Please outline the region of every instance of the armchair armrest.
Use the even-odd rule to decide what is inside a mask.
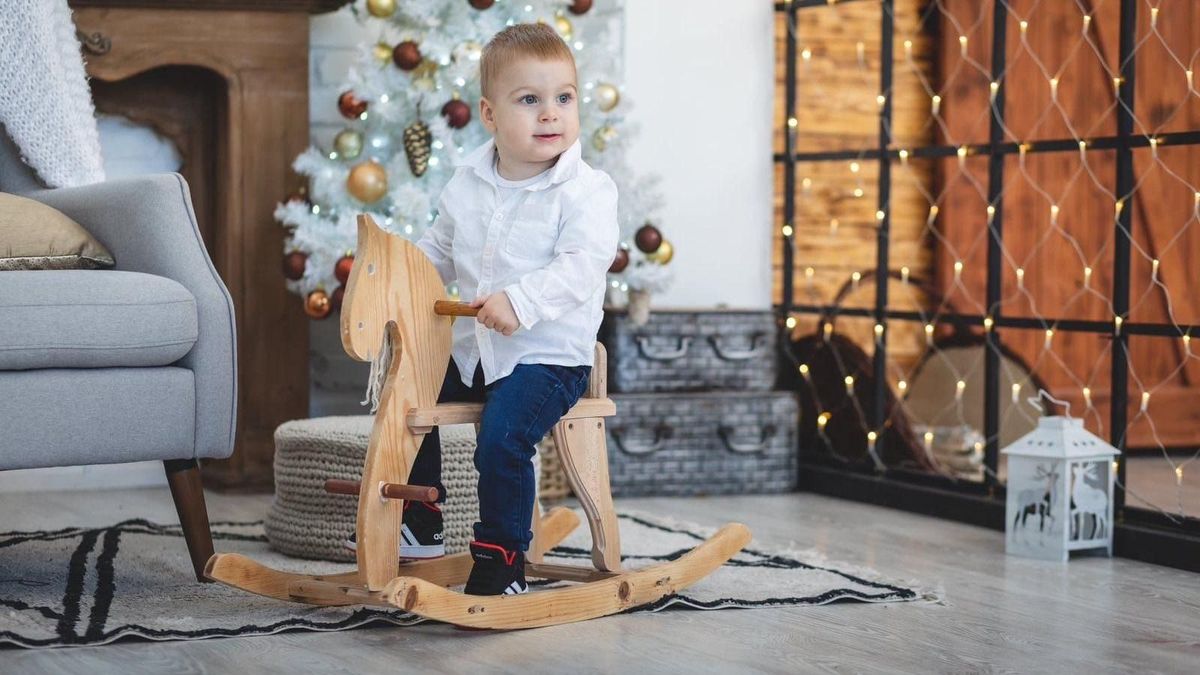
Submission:
[[[106,181],[85,186],[35,191],[25,195],[64,212],[82,225],[112,252],[118,270],[141,272],[171,278],[184,286],[195,296],[198,314],[198,339],[193,349],[175,365],[193,370],[196,389],[195,457],[225,458],[232,453],[236,427],[237,384],[235,315],[232,300],[206,252],[195,217],[186,183],[179,174],[158,174]]]

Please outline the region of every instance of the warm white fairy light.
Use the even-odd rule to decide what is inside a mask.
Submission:
[[[1147,410],[1151,395],[1149,391],[1143,391],[1141,397],[1140,412],[1144,413],[1148,411]]]
[[[910,270],[908,266],[901,266],[901,282],[907,284],[909,280]]]
[[[926,431],[923,435],[923,439],[924,447],[927,452],[931,451],[934,434],[930,431]]]
[[[1152,280],[1157,281],[1158,274],[1160,262],[1157,258],[1152,259],[1152,271],[1151,276]]]
[[[912,50],[913,44],[911,40],[905,40],[904,45],[906,56],[906,58],[910,58]]]
[[[1084,158],[1086,154],[1087,144],[1086,140],[1081,140],[1078,142],[1078,146],[1081,158],[1081,161],[1085,161]]]
[[[936,116],[939,112],[940,106],[942,100],[941,96],[934,94],[931,99],[931,106],[932,114]]]
[[[1114,315],[1114,329],[1115,333],[1119,334],[1123,323],[1123,318],[1118,315]]]
[[[812,56],[811,50],[807,48],[804,48],[801,53],[802,58],[806,61],[810,60]]]
[[[789,237],[789,238],[793,235],[794,231],[792,226],[786,224],[781,228],[781,232],[784,237]]]
[[[1021,385],[1018,383],[1013,383],[1011,386],[1011,399],[1012,403],[1018,403],[1021,389]]]
[[[1054,329],[1046,329],[1044,336],[1044,350],[1050,350],[1052,341],[1054,334]]]
[[[1093,272],[1092,267],[1088,266],[1084,268],[1084,276],[1083,283],[1084,287],[1090,287],[1090,280]]]
[[[861,198],[864,194],[864,190],[861,188],[856,188],[853,192],[854,197],[859,198]]]
[[[1123,78],[1119,77],[1115,77],[1111,80],[1113,81],[1114,90],[1119,94],[1119,90],[1123,82]]]
[[[998,92],[1000,84],[996,81],[992,81],[989,85],[990,93],[990,99],[994,102]]]
[[[818,415],[816,422],[817,421],[819,432],[823,432],[830,418],[830,414],[827,412],[823,412]]]
[[[956,401],[961,401],[966,384],[964,380],[958,380],[956,383],[956,390],[955,395]]]
[[[1186,79],[1189,91],[1194,90],[1193,70],[1188,68],[1185,72]]]
[[[798,120],[794,117],[790,117],[787,123],[789,128],[794,129],[798,126]]]
[[[959,162],[960,166],[964,165],[968,152],[967,146],[960,146],[956,152]]]
[[[1115,213],[1118,218],[1123,210],[1124,203],[1123,199],[1119,199],[1115,202],[1114,209]]]
[[[986,207],[987,219],[988,224],[991,224],[993,222],[995,214],[995,208],[993,205],[989,205]]]
[[[832,324],[828,323],[825,323],[823,329],[823,338],[825,342],[829,341],[832,334],[833,328]]]
[[[881,111],[885,105],[887,100],[885,96],[881,94],[876,97],[877,106]]]
[[[797,324],[797,318],[788,316],[785,323],[788,329],[794,329]]]
[[[1174,470],[1176,477],[1177,485],[1181,485],[1183,477],[1183,466],[1176,466]]]
[[[1016,276],[1018,288],[1024,289],[1024,284],[1025,270],[1022,268],[1016,268]]]
[[[852,273],[851,278],[854,288],[856,289],[861,281],[862,276],[860,272],[856,271],[857,272]]]
[[[1029,150],[1031,146],[1027,143],[1020,143],[1018,147],[1019,153],[1019,157],[1023,163],[1026,154]]]
[[[927,345],[932,346],[932,339],[934,332],[934,325],[926,323],[924,327],[925,340]]]
[[[1151,7],[1151,27],[1156,28],[1158,19],[1159,7]]]
[[[1152,156],[1157,159],[1158,146],[1161,140],[1152,136],[1149,140]]]
[[[929,210],[926,222],[927,226],[931,226],[936,219],[938,215],[939,211],[939,207],[936,205],[932,205]]]
[[[860,65],[865,65],[865,43],[861,41],[856,43],[856,51],[857,59]]]
[[[1056,224],[1060,211],[1060,207],[1056,204],[1052,204],[1050,208],[1050,216],[1051,224]]]
[[[1025,20],[1021,20],[1019,23],[1020,30],[1023,36],[1027,32],[1028,26],[1028,22]]]
[[[1055,77],[1049,80],[1051,91],[1051,99],[1057,102],[1058,93],[1058,89],[1059,79]]]
[[[847,395],[853,395],[854,383],[855,381],[852,375],[847,375],[844,379],[845,386]]]
[[[1092,408],[1091,388],[1086,386],[1082,388],[1082,393],[1085,401],[1085,405],[1089,408]]]
[[[800,373],[805,380],[809,379],[810,374],[810,370],[808,364],[800,364],[798,369]]]
[[[1190,355],[1190,342],[1191,338],[1189,334],[1184,334],[1182,337],[1183,346],[1186,354]]]
[[[901,149],[899,152],[899,158],[902,164],[907,164],[909,153],[906,149]]]
[[[990,332],[992,330],[994,323],[992,316],[988,316],[983,319],[983,324],[985,331]]]
[[[961,277],[964,266],[962,261],[956,261],[953,266],[955,278],[955,282],[961,281]]]
[[[838,231],[840,223],[839,219],[835,218],[832,218],[829,223],[830,235],[836,235]]]
[[[867,436],[868,444],[868,450],[873,454],[875,449],[877,438],[877,433],[873,430],[868,432]]]
[[[877,210],[875,215],[876,219],[876,220],[881,222],[884,220],[885,216],[885,212],[882,210]]]
[[[898,380],[897,387],[900,393],[901,397],[905,396],[907,392],[908,383],[904,380]]]
[[[960,35],[958,39],[960,44],[960,49],[961,55],[965,57],[967,53],[968,41],[968,36]]]
[[[810,190],[812,186],[812,179],[808,177],[802,178],[802,188],[806,191]]]
[[[874,332],[877,340],[883,336],[884,330],[884,325],[876,323],[874,327]]]
[[[1091,14],[1085,14],[1083,17],[1083,32],[1086,33],[1090,25],[1092,18]]]
[[[851,162],[849,166],[851,173],[857,174],[860,170],[860,164],[857,162]]]

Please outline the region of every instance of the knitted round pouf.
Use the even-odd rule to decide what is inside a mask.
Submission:
[[[264,525],[270,546],[285,554],[305,558],[352,562],[356,555],[343,547],[342,542],[356,529],[357,499],[352,496],[325,493],[324,482],[331,478],[359,481],[374,417],[364,416],[329,417],[289,421],[279,426],[275,433],[275,496]],[[465,551],[473,536],[472,525],[478,519],[477,474],[473,464],[475,433],[473,424],[440,426],[443,482],[447,492],[447,501],[442,506],[446,554]],[[538,459],[535,455],[535,476]]]

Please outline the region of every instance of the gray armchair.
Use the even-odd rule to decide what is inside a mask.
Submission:
[[[236,355],[233,304],[203,245],[185,181],[177,174],[150,175],[73,188],[43,189],[33,172],[22,163],[10,139],[0,127],[0,191],[20,194],[56,208],[78,222],[111,251],[117,263],[114,270],[0,271],[0,470],[155,460],[163,461],[197,578],[203,580],[203,569],[213,550],[197,459],[229,457],[234,446],[236,407]]]

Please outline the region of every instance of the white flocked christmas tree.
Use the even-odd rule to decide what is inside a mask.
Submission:
[[[310,317],[324,317],[337,305],[356,242],[356,216],[369,212],[384,229],[416,241],[435,218],[437,199],[459,161],[489,137],[479,120],[479,58],[484,44],[507,25],[542,21],[554,27],[575,54],[580,90],[580,137],[585,162],[608,173],[618,185],[622,249],[609,275],[611,298],[631,289],[657,293],[669,287],[672,246],[659,232],[657,214],[661,205],[656,177],[634,172],[628,164],[626,150],[635,133],[626,119],[632,107],[621,89],[622,59],[614,37],[621,29],[623,0],[356,0],[352,10],[379,41],[362,45],[337,103],[346,123],[328,147],[310,147],[295,160],[294,169],[308,180],[307,194],[281,203],[274,214],[287,230],[284,269],[289,289],[305,298]]]

